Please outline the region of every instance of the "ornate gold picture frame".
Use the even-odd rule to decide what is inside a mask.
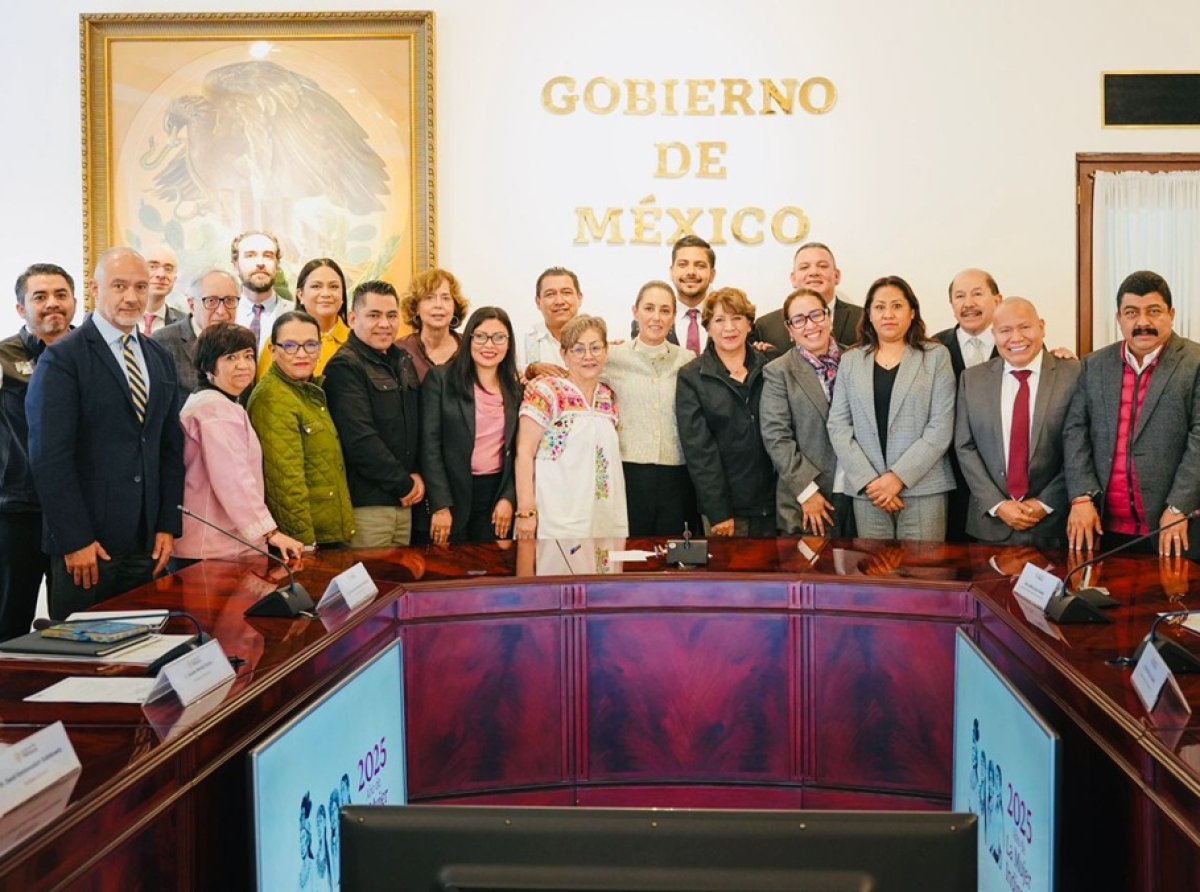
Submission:
[[[332,257],[341,264],[350,283],[383,277],[403,293],[415,271],[435,265],[434,18],[432,11],[256,14],[84,14],[81,19],[85,272],[107,248],[125,244],[138,249],[163,241],[175,248],[184,277],[209,267],[229,267],[232,237],[246,229],[265,229],[279,237],[288,282],[308,258]]]

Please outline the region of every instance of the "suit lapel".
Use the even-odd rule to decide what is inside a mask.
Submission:
[[[888,422],[889,428],[893,425],[907,394],[917,379],[923,357],[922,352],[906,344],[903,359],[900,364],[890,402],[888,416]]]
[[[796,390],[803,394],[818,411],[822,418],[828,419],[829,402],[826,396],[824,387],[815,370],[800,354],[797,350],[793,349],[787,355],[786,371],[790,379],[796,383]],[[791,387],[788,392],[794,392]]]
[[[90,347],[96,355],[100,363],[110,372],[124,397],[124,402],[136,419],[136,413],[128,380],[112,351],[93,321],[89,318],[81,327]]]
[[[1146,396],[1138,416],[1134,437],[1135,441],[1141,433],[1165,391],[1179,364],[1183,347],[1179,339],[1172,335],[1159,358],[1157,366],[1151,374]]]
[[[474,444],[476,427],[476,421],[475,400],[458,397],[456,400],[462,417],[464,426],[467,433],[465,443]],[[447,387],[449,382],[443,381],[442,386]]]
[[[1057,358],[1044,350],[1038,391],[1035,401],[1032,424],[1030,443],[1030,465],[1038,452],[1039,440],[1045,424],[1045,418],[1049,408],[1053,403],[1055,394],[1054,392],[1059,383],[1059,378],[1057,374],[1058,362]]]
[[[980,424],[979,434],[976,438],[976,444],[982,454],[985,463],[993,474],[998,470],[1000,475],[997,479],[1002,479],[1007,472],[1007,456],[1004,449],[1003,430],[1003,413],[1002,390],[1004,382],[1004,366],[1002,362],[993,364],[989,362],[986,366],[987,376],[981,391],[985,402],[976,416],[973,412],[972,419],[978,417]]]

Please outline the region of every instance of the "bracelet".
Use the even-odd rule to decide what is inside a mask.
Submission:
[[[534,518],[538,516],[538,512],[537,509],[531,509],[522,513],[521,511],[516,512],[514,516],[518,519],[523,519]]]

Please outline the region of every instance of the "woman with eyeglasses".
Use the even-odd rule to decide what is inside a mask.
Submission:
[[[513,330],[507,313],[499,307],[481,307],[471,314],[462,337],[469,349],[461,352],[448,364],[431,369],[421,389],[422,409],[422,465],[431,515],[430,533],[433,543],[490,541],[509,537],[516,498],[513,459],[518,413],[522,397],[513,347]]]
[[[676,411],[680,440],[708,534],[715,536],[775,536],[775,472],[762,443],[758,416],[766,359],[746,342],[755,318],[755,308],[743,291],[725,287],[710,293],[702,306],[701,321],[710,338],[704,352],[679,373],[676,397]]]
[[[280,530],[265,502],[262,448],[240,399],[254,381],[256,365],[256,338],[248,328],[221,321],[204,329],[197,338],[194,364],[200,379],[197,391],[189,396],[179,415],[184,434],[185,490],[182,504],[196,514],[262,548],[274,546],[285,559],[299,558],[303,544]],[[252,550],[185,514],[182,535],[175,543],[173,569],[200,559],[232,559],[254,555]]]
[[[783,319],[794,345],[788,352],[766,365],[760,408],[762,438],[779,477],[776,490],[776,522],[782,533],[845,537],[854,536],[853,509],[846,494],[826,425],[842,352],[833,338],[831,313],[822,294],[803,287],[787,296],[783,309]]]
[[[354,530],[354,519],[338,433],[330,417],[320,379],[314,372],[322,346],[320,329],[316,319],[304,312],[292,311],[280,315],[273,324],[269,346],[275,360],[250,397],[248,411],[263,448],[267,505],[282,531],[308,545],[340,545],[349,542]]]
[[[676,295],[672,287],[663,281],[650,281],[640,288],[632,312],[638,328],[637,337],[611,348],[603,380],[613,388],[621,405],[620,446],[627,493],[630,536],[679,536],[688,522],[690,531],[699,534],[694,492],[683,456],[674,409],[678,372],[695,357],[691,352],[666,340],[675,325]]]
[[[948,349],[927,338],[917,298],[907,281],[897,276],[884,276],[870,285],[860,326],[859,345],[842,355],[828,420],[829,436],[845,474],[846,489],[852,496],[858,535],[866,538],[944,541],[948,492],[956,487],[947,453],[954,434],[956,387]]]
[[[412,333],[397,340],[397,346],[409,353],[419,378],[422,383],[430,369],[448,364],[458,355],[462,341],[456,330],[466,316],[469,304],[462,294],[459,282],[450,272],[440,269],[433,269],[419,274],[412,280],[408,293],[403,297],[400,307],[402,321],[413,329]]]
[[[600,318],[580,314],[565,325],[560,336],[560,351],[567,373],[566,377],[540,376],[528,384],[521,407],[517,438],[516,475],[517,505],[515,531],[517,539],[621,538],[628,534],[626,497],[617,430],[618,416],[614,391],[600,381],[608,353],[606,324]]]

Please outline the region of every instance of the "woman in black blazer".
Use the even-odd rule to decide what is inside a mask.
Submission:
[[[462,341],[469,349],[460,351],[448,364],[431,368],[422,386],[422,466],[431,516],[431,538],[435,543],[485,541],[509,537],[516,498],[513,465],[513,448],[522,393],[516,368],[512,326],[506,311],[497,307],[480,307],[469,318]]]

